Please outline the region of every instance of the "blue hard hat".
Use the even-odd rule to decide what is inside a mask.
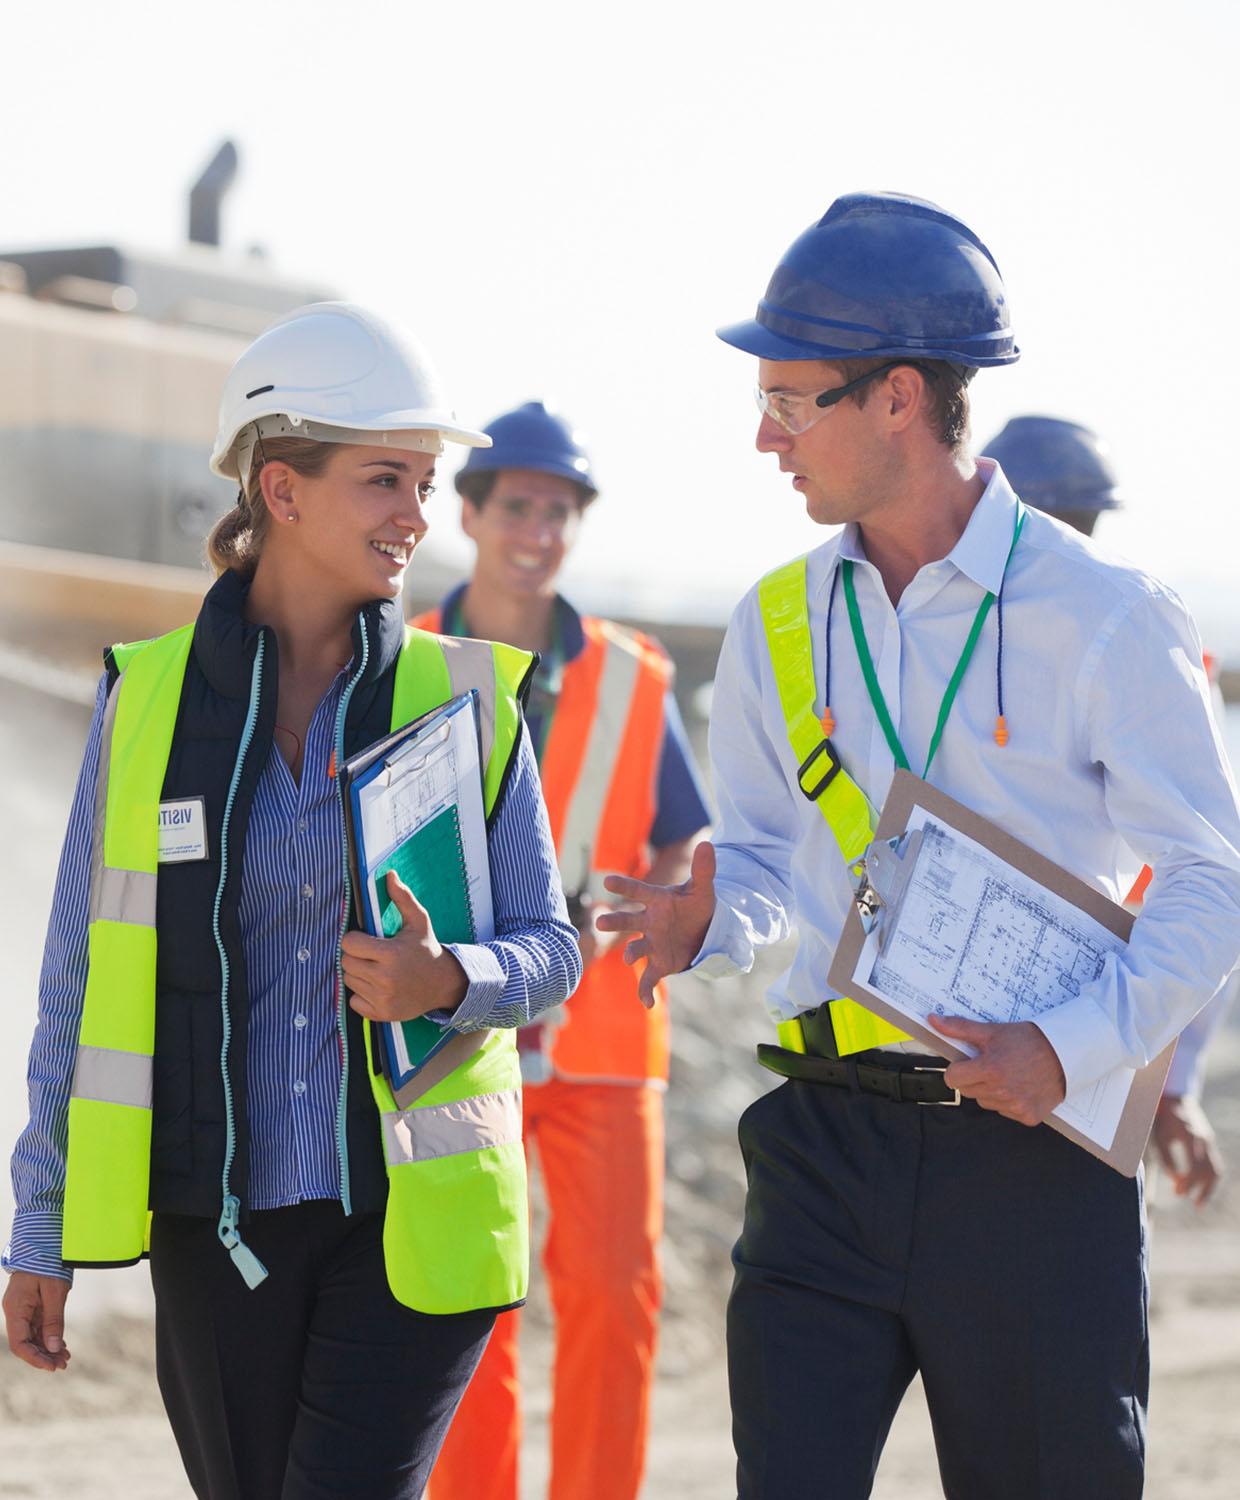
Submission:
[[[758,357],[779,361],[907,356],[971,367],[1007,365],[1020,357],[1009,326],[1007,302],[998,267],[986,246],[964,223],[925,200],[892,193],[853,193],[836,199],[822,218],[791,244],[776,269],[753,319],[718,329],[720,339]]]
[[[530,401],[498,417],[484,429],[492,441],[488,449],[471,449],[468,459],[455,476],[456,488],[461,492],[461,480],[468,474],[493,474],[504,469],[525,469],[539,471],[568,479],[580,487],[585,502],[598,495],[589,458],[578,435],[562,417],[539,401]]]
[[[1037,416],[1013,417],[982,451],[983,456],[996,459],[1016,493],[1029,505],[1053,515],[1069,512],[1095,512],[1119,508],[1122,502],[1116,495],[1117,477],[1107,455],[1106,446],[1090,429],[1067,420]]]

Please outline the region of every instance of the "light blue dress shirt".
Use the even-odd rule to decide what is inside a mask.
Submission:
[[[1143,1067],[1180,1033],[1232,972],[1240,948],[1240,809],[1210,702],[1199,637],[1181,601],[1165,586],[1042,513],[1030,510],[1006,575],[1003,594],[1003,697],[1010,742],[995,744],[997,619],[992,609],[956,699],[929,781],[1118,901],[1147,861],[1156,872],[1129,944],[1080,995],[1037,1018],[1063,1066],[1069,1095],[1119,1065]],[[708,975],[749,970],[757,947],[798,931],[794,963],[768,992],[773,1017],[787,1019],[836,995],[825,980],[852,894],[838,848],[821,812],[801,793],[774,682],[755,587],[737,607],[724,642],[712,702],[710,746],[717,802],[718,906],[696,964]],[[823,709],[827,609],[831,580],[841,558],[854,558],[857,600],[883,693],[911,764],[923,766],[943,694],[983,594],[998,589],[1012,540],[1016,499],[996,463],[981,459],[986,489],[949,556],[922,567],[893,606],[852,525],[808,554],[807,587],[820,715]],[[831,635],[832,738],[849,773],[880,808],[893,778],[894,761],[866,689],[839,597]]]

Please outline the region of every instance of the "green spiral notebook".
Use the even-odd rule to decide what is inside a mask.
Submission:
[[[441,942],[473,942],[475,930],[462,849],[457,806],[447,806],[374,869],[374,881],[384,937],[391,936],[403,925],[400,913],[387,890],[386,875],[392,869],[427,911],[433,929]],[[398,1091],[452,1032],[434,1021],[421,1017],[383,1027],[389,1077]]]

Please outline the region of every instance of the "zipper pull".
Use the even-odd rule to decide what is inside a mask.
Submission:
[[[240,1203],[236,1195],[227,1195],[224,1199],[217,1232],[222,1244],[229,1252],[231,1260],[250,1290],[256,1289],[267,1277],[269,1273],[258,1258],[242,1241],[237,1229]]]

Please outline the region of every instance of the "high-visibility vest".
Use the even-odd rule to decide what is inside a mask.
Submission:
[[[73,1265],[132,1264],[147,1248],[156,994],[158,813],[194,626],[148,642],[113,648],[120,674],[106,706],[97,793],[97,839],[90,895],[87,984],[70,1103],[62,1254]],[[388,1192],[383,1239],[389,1284],[398,1301],[421,1312],[441,1314],[517,1304],[527,1293],[528,1213],[521,1129],[520,1078],[514,1035],[509,1029],[461,1035],[444,1049],[430,1085],[410,1108],[398,1109],[386,1079],[371,1066],[370,1027],[365,1027],[366,1059],[387,1168]],[[519,694],[532,666],[530,654],[502,644],[448,640],[409,628],[395,668],[391,725],[397,728],[462,691],[478,689],[483,737],[485,807],[491,815],[517,746],[520,723]],[[237,772],[249,742],[243,737]]]
[[[759,607],[772,668],[801,792],[817,806],[834,836],[846,865],[853,871],[873,838],[877,818],[864,794],[844,770],[816,711],[816,689],[806,587],[806,559],[802,557],[769,573],[759,583]],[[909,1038],[905,1033],[848,997],[830,1001],[830,1017],[839,1057]],[[801,1053],[806,1050],[799,1020],[793,1019],[778,1026],[779,1039],[782,1046]]]
[[[655,818],[659,761],[664,737],[664,701],[674,676],[671,662],[652,638],[601,619],[583,615],[584,649],[564,667],[562,685],[539,770],[565,893],[609,903],[615,900],[601,884],[606,873],[643,876],[650,859],[649,834]],[[658,1004],[648,1011],[637,1001],[635,971],[626,965],[619,942],[586,969],[582,981],[549,1031],[549,1051],[555,1075],[573,1081],[665,1084],[670,1058],[670,1019],[662,985]],[[413,623],[437,631],[441,626],[441,611],[432,609]]]

